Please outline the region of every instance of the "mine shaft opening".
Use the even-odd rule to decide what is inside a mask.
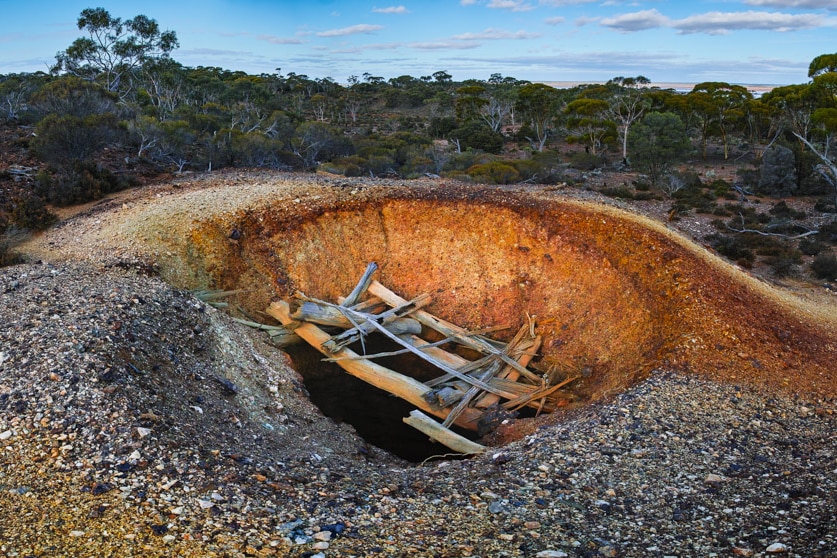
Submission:
[[[310,400],[326,416],[338,423],[345,423],[353,427],[357,433],[369,446],[358,446],[358,453],[373,459],[376,447],[410,462],[419,463],[432,458],[454,459],[461,456],[403,422],[402,418],[408,416],[415,406],[397,397],[348,374],[335,363],[324,361],[321,353],[306,345],[298,345],[288,350],[295,369],[302,377]],[[400,371],[420,381],[425,381],[440,375],[439,371],[411,354],[375,359],[382,365]],[[370,354],[391,351],[398,346],[387,341],[369,337],[362,346],[359,342],[349,347],[360,354],[364,351]],[[453,425],[451,430],[469,439],[476,440],[479,434]],[[517,416],[532,416],[530,412],[524,411]]]
[[[427,312],[469,331],[483,331],[505,325],[505,341],[530,319],[541,340],[538,374],[557,371],[553,381],[578,378],[555,403],[572,408],[612,396],[635,384],[674,353],[680,363],[684,333],[710,319],[703,311],[703,293],[695,286],[706,266],[668,232],[607,209],[580,203],[533,203],[525,197],[492,199],[492,191],[470,199],[448,199],[436,192],[398,192],[405,197],[362,202],[289,204],[244,211],[223,220],[209,221],[192,232],[189,258],[204,284],[241,292],[237,297],[253,317],[277,301],[293,306],[297,292],[334,304],[352,290],[369,261],[379,265],[375,279],[405,300],[428,295]],[[308,346],[289,349],[295,368],[304,378],[313,402],[336,421],[348,422],[371,444],[413,461],[449,451],[401,421],[423,404],[409,404],[338,369],[335,364],[321,362],[323,356]],[[412,377],[411,366],[399,362],[389,367]],[[386,418],[362,416],[395,405]],[[392,440],[410,440],[403,450],[387,446]],[[471,417],[481,414],[481,408],[468,407]],[[467,416],[458,423],[474,424]],[[232,240],[230,230],[240,232]],[[383,427],[382,435],[371,431]],[[358,402],[354,409],[345,402]]]

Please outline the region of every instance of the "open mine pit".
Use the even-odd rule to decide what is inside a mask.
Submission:
[[[579,432],[576,443],[593,444],[599,432],[620,421],[600,421],[615,400],[639,417],[670,391],[659,374],[677,372],[695,396],[719,397],[716,428],[731,434],[735,429],[722,412],[730,400],[773,394],[784,400],[818,401],[826,421],[837,390],[837,324],[832,306],[814,306],[742,272],[666,226],[636,214],[555,191],[526,188],[491,188],[434,181],[418,183],[236,174],[220,185],[187,179],[93,207],[25,246],[32,258],[93,262],[100,266],[157,274],[178,292],[221,292],[225,310],[204,309],[226,315],[211,319],[234,346],[241,331],[269,347],[239,359],[268,367],[293,365],[280,389],[254,372],[236,373],[233,357],[213,356],[187,380],[203,382],[201,399],[183,404],[207,424],[222,407],[224,428],[241,428],[256,465],[245,476],[259,486],[245,498],[256,499],[267,489],[274,514],[259,527],[253,552],[304,555],[315,540],[330,540],[348,556],[379,548],[381,555],[468,555],[477,546],[494,555],[527,556],[558,546],[574,553],[571,539],[593,547],[607,546],[579,532],[524,534],[549,523],[552,512],[523,517],[530,503],[545,510],[558,485],[536,488],[521,499],[508,493],[569,466],[543,455],[540,463],[528,453],[539,447],[554,457]],[[447,508],[460,506],[458,498],[423,484],[429,457],[451,451],[402,424],[415,406],[399,402],[377,388],[359,384],[312,347],[270,348],[267,329],[295,323],[290,313],[276,313],[277,304],[303,295],[317,300],[338,301],[352,292],[370,261],[377,264],[376,279],[408,301],[427,295],[426,311],[469,332],[488,332],[502,346],[522,331],[539,338],[530,373],[547,377],[538,389],[561,385],[549,393],[561,396],[502,420],[484,437],[456,430],[489,451],[465,461],[448,461],[444,466],[463,473],[464,490],[483,494],[470,502],[486,521],[509,520],[490,529],[492,544],[467,543],[464,533],[482,529],[478,516],[448,529],[454,542],[428,543],[380,523],[402,505],[400,494],[423,503],[426,491],[443,524]],[[180,514],[163,513],[152,522],[179,537],[166,543],[222,553],[226,547],[206,531],[189,531]],[[331,438],[342,440],[294,475],[276,464],[305,440],[318,443]],[[149,372],[126,356],[125,385],[153,383],[154,374],[180,374],[169,362]],[[356,487],[357,495],[371,490],[392,505],[369,513],[364,498],[345,501],[341,478],[370,485]],[[432,380],[426,368],[405,356],[387,361],[419,382]],[[207,481],[199,510],[223,507],[222,481]],[[290,504],[282,513],[276,501],[332,501],[332,512],[304,512]],[[191,328],[196,360],[215,338],[205,325]],[[145,433],[159,427],[137,410],[145,419],[127,417],[122,428]],[[594,494],[642,493],[641,485],[619,488],[603,479]],[[307,398],[320,407],[321,416],[295,420],[293,414]],[[519,484],[507,485],[501,467],[510,460],[520,462]],[[394,348],[371,338],[362,351],[385,353]],[[327,466],[342,471],[332,485],[315,471]],[[383,449],[408,461],[369,461]],[[154,467],[137,460],[122,473],[138,468],[150,480]],[[619,466],[601,446],[583,451]],[[636,555],[647,543],[621,543],[626,555]],[[711,416],[713,411],[691,399],[682,404]],[[153,549],[159,538],[153,530],[140,536]],[[480,467],[494,481],[477,489]],[[124,385],[117,381],[104,393],[119,396]],[[665,523],[659,530],[677,534],[683,526]],[[234,467],[251,467],[232,450]],[[17,292],[20,278],[8,281],[8,293]],[[382,546],[388,531],[399,548]],[[150,354],[158,350],[147,347],[124,354]],[[605,445],[624,444],[618,432]],[[4,348],[2,365],[16,362]],[[345,528],[356,534],[353,539],[338,538]],[[176,416],[177,397],[165,408]],[[557,483],[571,491],[568,475]],[[331,535],[313,538],[328,525]],[[833,532],[812,537],[833,540]],[[197,312],[187,305],[184,316]],[[725,547],[716,541],[705,548]]]

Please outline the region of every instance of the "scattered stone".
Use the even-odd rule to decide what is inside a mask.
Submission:
[[[598,555],[608,558],[614,558],[618,556],[618,550],[614,547],[609,545],[605,545],[598,549]]]
[[[0,440],[4,441],[9,439],[12,435],[12,431],[11,430],[7,430],[1,433],[0,434]]]
[[[716,474],[708,474],[704,480],[704,483],[714,486],[717,486],[722,483],[725,479],[721,476]]]
[[[322,541],[330,541],[332,537],[332,535],[331,531],[325,530],[324,531],[320,531],[314,534],[313,537],[315,540]]]
[[[504,509],[503,503],[499,500],[495,500],[489,503],[488,509],[491,513],[495,514],[502,513]]]
[[[776,542],[768,546],[765,550],[765,552],[773,554],[777,554],[784,553],[788,552],[788,546],[782,543]]]
[[[538,552],[535,556],[535,558],[568,558],[569,555],[566,552],[557,550],[545,550]]]

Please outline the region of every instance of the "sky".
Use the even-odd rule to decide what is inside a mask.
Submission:
[[[0,0],[0,74],[46,71],[58,53],[84,34],[76,25],[82,9],[100,7],[125,20],[141,14],[155,19],[163,30],[175,30],[181,46],[171,56],[186,66],[212,66],[254,74],[293,73],[345,83],[349,77],[366,74],[387,79],[404,75],[419,77],[445,70],[456,80],[488,79],[493,73],[530,81],[595,83],[617,77],[645,76],[655,83],[695,83],[710,81],[757,85],[806,84],[808,64],[817,55],[837,52],[837,0],[707,0],[685,1],[657,0],[370,0],[145,0],[141,2],[118,0]]]

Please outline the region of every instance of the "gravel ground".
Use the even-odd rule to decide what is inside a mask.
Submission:
[[[323,418],[301,395],[304,389],[285,357],[220,312],[146,274],[144,267],[33,263],[0,270],[0,554],[7,556],[676,556],[837,556],[837,418],[835,401],[808,401],[661,372],[606,404],[590,406],[543,427],[530,436],[478,458],[411,465],[365,445],[347,428]]]

